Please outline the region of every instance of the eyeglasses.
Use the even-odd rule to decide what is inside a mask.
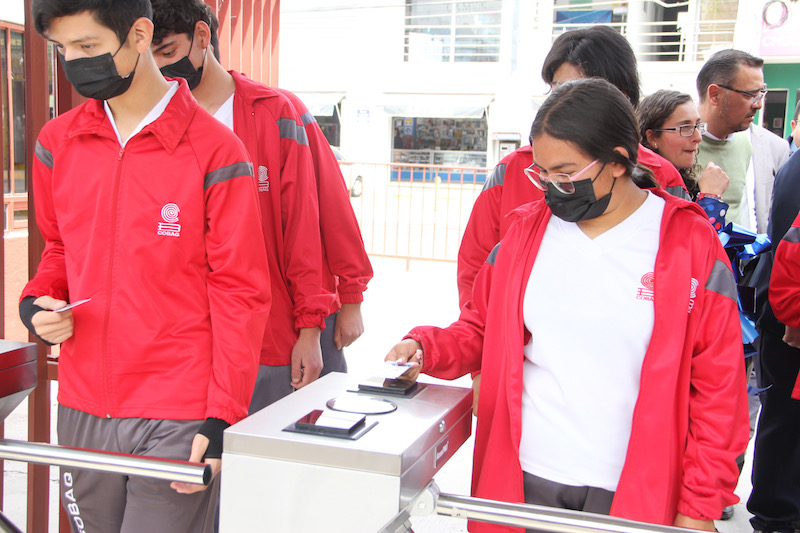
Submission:
[[[746,91],[737,89],[721,84],[717,84],[718,86],[741,94],[751,99],[751,106],[756,104],[763,99],[768,92],[768,89],[765,87],[756,91]]]
[[[574,182],[589,169],[599,162],[598,158],[580,170],[572,174],[564,173],[557,173],[549,174],[534,163],[523,170],[530,181],[539,189],[543,191],[547,191],[547,186],[550,182],[556,189],[565,194],[573,194],[575,190]]]
[[[707,133],[707,123],[699,123],[695,124],[684,124],[676,127],[655,129],[652,131],[677,131],[681,137],[692,137],[697,129],[701,135]]]

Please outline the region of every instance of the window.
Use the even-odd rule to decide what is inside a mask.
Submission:
[[[502,0],[473,1],[450,0],[406,0],[404,61],[409,62],[498,62],[500,53],[501,13]]]

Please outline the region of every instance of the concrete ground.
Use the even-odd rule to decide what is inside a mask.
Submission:
[[[375,276],[366,293],[363,308],[366,333],[346,352],[351,375],[365,374],[376,362],[381,361],[390,348],[412,327],[423,324],[445,326],[457,318],[456,266],[452,263],[421,261],[407,261],[390,258],[372,257]],[[7,281],[16,283],[6,289],[6,339],[26,340],[25,333],[17,318],[16,305],[21,285],[28,276],[25,269],[9,274],[8,266],[11,262],[19,265],[21,257],[27,257],[21,241],[6,237]],[[26,488],[26,464],[7,461],[5,465],[5,499],[1,508],[19,527],[25,530]],[[471,469],[472,439],[469,439],[434,478],[443,493],[469,495]],[[432,515],[425,517],[413,517],[412,522],[415,533],[466,533],[466,520]],[[6,438],[25,440],[27,433],[26,404],[22,404],[6,421]],[[748,522],[749,515],[744,507],[744,503],[739,503],[733,520],[717,523],[718,529],[724,533],[750,533],[752,529]],[[56,496],[57,492],[57,475],[54,467],[51,471],[51,495],[50,532],[57,532]],[[741,477],[737,493],[744,502],[749,495],[750,464],[749,460]],[[466,387],[470,386],[469,378],[462,378],[449,384]],[[424,380],[437,381],[423,376]]]

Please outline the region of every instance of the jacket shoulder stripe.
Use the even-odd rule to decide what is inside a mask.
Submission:
[[[37,140],[35,147],[35,155],[39,161],[51,169],[53,168],[53,156],[51,152],[47,149]]]
[[[216,184],[235,178],[243,176],[253,176],[253,165],[249,162],[240,162],[217,169],[207,174],[204,181],[204,189],[207,189]]]
[[[736,302],[738,297],[735,281],[729,267],[721,260],[716,261],[706,282],[705,289],[711,291],[715,292]]]
[[[497,256],[499,252],[500,246],[501,243],[497,243],[487,257],[486,262],[492,265],[494,265],[496,261]]]
[[[494,186],[499,185],[503,185],[505,172],[507,165],[505,164],[500,164],[495,167],[485,183],[482,190],[484,191]]]
[[[784,236],[782,240],[792,243],[796,243],[800,242],[800,227],[791,227]]]
[[[299,145],[308,145],[308,139],[304,127],[299,126],[294,120],[283,118],[278,120],[278,125],[281,139],[288,139],[296,141]]]
[[[301,115],[301,119],[303,123],[304,126],[308,126],[310,124],[317,122],[315,117],[314,116],[314,115],[309,112],[308,112]]]

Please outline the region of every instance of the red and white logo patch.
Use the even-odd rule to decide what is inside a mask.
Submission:
[[[163,221],[158,223],[158,227],[157,234],[161,236],[176,237],[180,237],[181,226],[178,222],[179,218],[180,209],[178,205],[173,203],[168,203],[162,207],[161,214]]]
[[[642,276],[641,281],[642,287],[637,290],[636,299],[647,301],[654,301],[654,278],[655,280],[654,272],[648,272]]]

